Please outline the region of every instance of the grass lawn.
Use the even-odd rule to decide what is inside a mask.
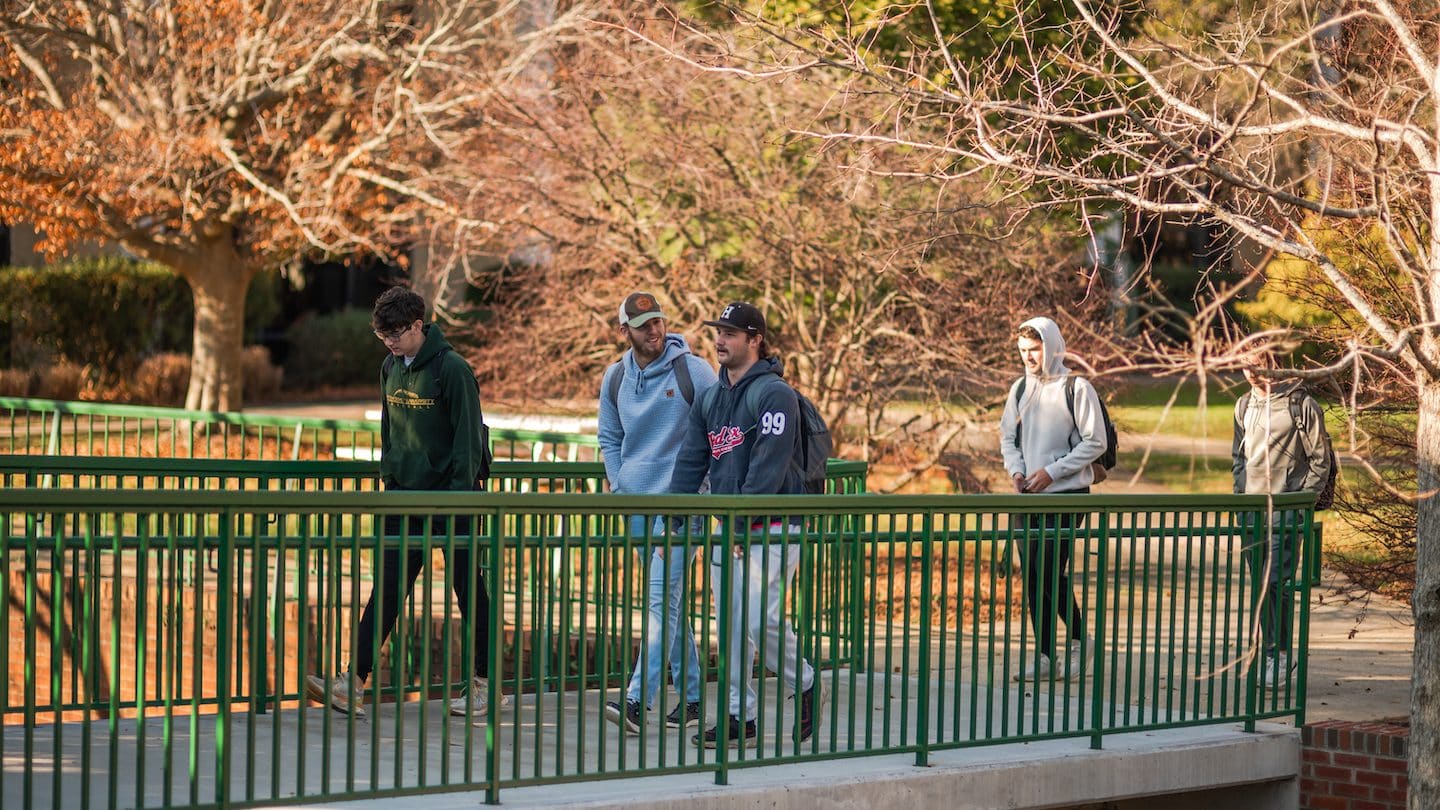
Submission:
[[[1232,491],[1232,477],[1229,457],[1154,452],[1144,463],[1140,477],[1144,481],[1177,493],[1202,494],[1224,494]],[[1128,480],[1140,466],[1143,452],[1138,450],[1127,452],[1122,450],[1118,457],[1119,480]]]
[[[1215,456],[1194,456],[1186,454],[1153,453],[1145,463],[1141,478],[1146,482],[1176,492],[1200,494],[1224,494],[1232,491],[1232,475],[1228,458]],[[1332,510],[1317,512],[1317,519],[1324,524],[1324,543],[1327,550],[1346,550],[1351,552],[1366,548],[1366,538],[1343,520]],[[1121,474],[1120,480],[1128,480],[1140,463],[1142,452],[1120,452],[1118,468]],[[1363,471],[1352,467],[1341,467],[1341,485],[1348,481],[1357,481],[1366,475]]]
[[[1203,404],[1198,382],[1189,380],[1179,384],[1164,381],[1138,382],[1107,389],[1102,381],[1100,388],[1108,397],[1108,409],[1119,430],[1142,435],[1158,435],[1229,440],[1232,436],[1235,402],[1249,389],[1241,380],[1216,377],[1209,379]],[[1327,428],[1338,451],[1347,451],[1350,446],[1349,412],[1342,403],[1334,403],[1322,397],[1319,401],[1325,410]],[[1377,420],[1392,421],[1403,429],[1413,432],[1418,421],[1414,411],[1372,411],[1363,416],[1365,423]]]
[[[1145,435],[1154,433],[1187,437],[1230,438],[1232,430],[1234,404],[1245,388],[1218,378],[1210,378],[1202,401],[1198,382],[1190,380],[1180,384],[1163,381],[1138,383],[1106,390],[1101,382],[1101,391],[1109,396],[1108,409],[1119,430]]]

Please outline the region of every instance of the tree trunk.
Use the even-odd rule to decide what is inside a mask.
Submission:
[[[242,354],[244,334],[244,312],[246,292],[254,274],[234,248],[228,227],[223,236],[200,243],[189,266],[175,268],[191,285],[194,305],[194,322],[191,375],[185,405],[188,409],[230,411],[242,406]]]
[[[1440,689],[1440,491],[1440,410],[1440,382],[1422,379],[1419,387],[1418,424],[1416,445],[1418,502],[1415,583],[1413,599],[1415,631],[1411,702],[1411,727],[1409,747],[1409,807],[1413,809],[1440,807],[1440,701],[1436,698]]]

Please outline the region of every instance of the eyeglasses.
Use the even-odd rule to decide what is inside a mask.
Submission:
[[[413,328],[414,324],[412,323],[403,327],[391,330],[374,330],[373,332],[376,337],[383,341],[393,341],[397,340]]]

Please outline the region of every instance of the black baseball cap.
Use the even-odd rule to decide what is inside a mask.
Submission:
[[[766,330],[765,318],[759,309],[747,302],[733,302],[726,306],[718,319],[704,322],[704,325],[714,327],[728,327],[754,334],[764,335]]]

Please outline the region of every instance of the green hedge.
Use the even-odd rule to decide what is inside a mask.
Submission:
[[[65,360],[120,375],[132,373],[145,357],[162,352],[190,352],[194,305],[187,282],[162,265],[111,256],[75,260],[39,268],[0,268],[0,365],[16,368],[29,368]],[[278,311],[276,284],[264,275],[253,283],[246,304],[247,333],[273,318]]]
[[[286,334],[290,347],[285,364],[285,388],[302,389],[329,386],[347,386],[365,383],[378,383],[380,365],[385,355],[383,347],[373,335],[370,311],[352,308],[328,314],[306,316],[293,325]]]

